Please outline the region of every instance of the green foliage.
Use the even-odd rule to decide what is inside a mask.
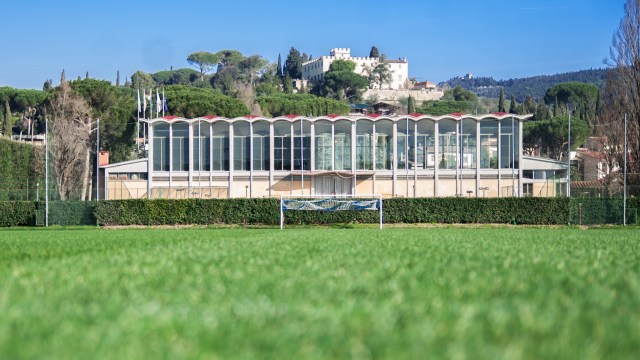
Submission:
[[[293,90],[292,79],[289,74],[290,73],[285,73],[285,75],[283,81],[283,93],[286,94],[293,94]]]
[[[291,47],[284,65],[283,73],[290,76],[291,79],[302,79],[302,55],[298,50],[293,47]]]
[[[313,92],[318,95],[323,96],[327,96],[342,101],[346,100],[352,102],[360,98],[363,90],[368,87],[369,83],[367,78],[352,71],[346,69],[351,68],[351,64],[356,65],[349,61],[335,61],[339,63],[333,68],[338,70],[331,70],[326,73],[319,84],[314,88]]]
[[[438,116],[455,113],[470,113],[473,109],[472,104],[468,102],[464,101],[444,100],[436,100],[434,101],[424,101],[422,107],[418,108],[417,111],[419,113],[436,116]]]
[[[35,202],[31,201],[0,201],[0,227],[35,226]],[[0,189],[0,194],[2,193],[2,189]]]
[[[504,89],[505,88],[501,88],[500,91],[498,105],[498,112],[506,112],[505,104]]]
[[[454,78],[440,84],[441,87],[447,85],[452,88],[458,85],[475,93],[479,96],[498,98],[500,87],[504,88],[505,93],[515,96],[518,102],[524,101],[527,96],[531,96],[538,101],[542,99],[549,88],[560,83],[570,82],[575,81],[592,84],[600,88],[604,85],[606,76],[606,69],[591,69],[565,73],[551,75],[543,75],[524,78],[520,78],[504,80],[495,80],[489,77],[458,78]]]
[[[379,51],[377,47],[373,45],[370,51],[369,57],[372,58],[379,58],[381,56]]]
[[[596,109],[599,91],[598,87],[592,84],[577,82],[560,83],[550,88],[549,88],[545,95],[544,99],[546,103],[557,102],[563,110],[562,114],[566,114],[566,109],[569,103],[575,108],[575,115],[589,124],[593,124],[596,114]]]
[[[356,67],[356,63],[349,60],[339,59],[334,61],[330,64],[329,71],[349,71],[354,72]]]
[[[408,114],[412,114],[416,112],[415,100],[414,100],[412,96],[410,96],[408,97],[407,108],[407,112]]]
[[[453,89],[452,94],[455,101],[466,101],[475,103],[478,100],[476,95],[470,91],[466,90],[460,86],[457,86]]]
[[[26,143],[18,143],[0,138],[0,201],[13,200],[36,200],[36,183],[42,182],[44,169],[43,163],[44,153],[43,149]],[[44,189],[42,185],[40,196],[43,197]]]
[[[565,224],[569,223],[569,199],[565,198],[395,198],[384,200],[384,223],[474,223],[533,224],[542,225]],[[188,199],[184,200],[128,200],[99,202],[96,206],[96,217],[99,225],[162,225],[185,224],[279,224],[279,203],[277,199],[214,199],[210,200]],[[378,214],[374,212],[340,212],[330,213],[307,211],[292,211],[285,214],[287,223],[315,224],[319,223],[352,222],[355,218],[359,222],[378,223]]]
[[[276,71],[275,75],[280,79],[284,78],[283,77],[283,71],[281,58],[281,54],[279,52],[278,57]]]
[[[96,202],[84,201],[49,201],[49,225],[64,226],[84,226],[95,225],[97,224],[95,214]],[[42,202],[37,205],[41,208],[45,205]]]
[[[179,69],[166,71],[162,71],[152,74],[151,75],[154,81],[158,85],[190,85],[200,79],[200,74],[196,71],[192,69],[185,68],[183,69]]]
[[[514,96],[511,96],[509,111],[509,113],[514,114],[518,114],[518,110],[515,98]]]
[[[273,117],[291,114],[297,114],[307,116],[318,116],[332,114],[347,115],[350,110],[349,105],[335,100],[316,96],[308,94],[277,94],[270,96],[259,96],[256,100],[265,116]]]
[[[3,135],[8,138],[11,138],[13,125],[14,125],[14,121],[11,113],[10,106],[8,101],[5,101],[4,110],[4,114],[2,124],[2,135]]]
[[[199,51],[191,54],[187,57],[187,62],[198,69],[200,73],[201,81],[204,81],[204,77],[206,73],[210,72],[215,66],[217,66],[220,60],[220,55],[204,51]]]
[[[380,88],[382,88],[386,85],[390,85],[392,81],[392,75],[389,64],[385,60],[384,56],[382,56],[377,64],[373,68],[369,70],[368,78],[369,86],[373,88],[374,85],[376,85]]]
[[[181,85],[173,85],[165,88],[165,94],[167,99],[169,114],[187,118],[191,118],[208,115],[214,115],[232,118],[247,115],[250,113],[246,106],[239,100],[224,95],[219,92],[212,89],[204,89],[189,87]]]
[[[566,147],[568,135],[568,122],[569,120],[567,116],[562,116],[547,120],[540,120],[524,122],[523,145],[525,149],[540,149],[542,154],[554,159],[559,160],[566,154]],[[571,119],[571,146],[572,150],[582,145],[587,138],[591,135],[591,131],[584,120],[573,117]]]

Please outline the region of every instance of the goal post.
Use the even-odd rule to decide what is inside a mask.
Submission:
[[[321,211],[325,212],[346,211],[378,211],[379,215],[379,228],[383,229],[383,205],[382,196],[378,194],[370,195],[281,195],[280,200],[280,229],[284,228],[285,211]]]

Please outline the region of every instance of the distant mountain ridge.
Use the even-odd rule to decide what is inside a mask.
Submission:
[[[505,97],[508,100],[513,94],[518,102],[523,102],[527,96],[531,96],[537,101],[543,98],[547,89],[560,83],[575,81],[594,84],[600,88],[604,85],[607,69],[589,69],[550,75],[542,75],[524,78],[518,78],[506,80],[496,80],[491,77],[475,77],[469,76],[453,78],[447,81],[439,83],[439,87],[447,87],[454,88],[459,85],[468,90],[472,91],[477,95],[492,98],[499,98],[500,87],[504,87]]]

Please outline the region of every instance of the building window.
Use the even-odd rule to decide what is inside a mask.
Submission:
[[[237,122],[233,124],[234,134],[234,148],[233,152],[234,170],[243,171],[249,171],[250,155],[250,131],[249,122],[242,122]]]
[[[315,124],[315,168],[318,170],[332,170],[332,124],[327,121],[317,121]]]
[[[211,145],[210,136],[210,123],[200,121],[193,125],[193,132],[194,136],[193,141],[193,161],[194,165],[193,167],[194,171],[209,171],[210,167],[210,149]]]
[[[356,170],[373,170],[373,159],[372,161],[373,153],[372,145],[373,135],[373,122],[364,120],[366,121],[358,121],[356,124]]]
[[[334,126],[334,170],[352,170],[351,157],[351,122],[347,121],[337,121]]]
[[[260,171],[267,171],[270,169],[269,164],[269,153],[270,149],[269,144],[269,123],[262,121],[258,121],[253,124],[253,170]]]
[[[438,159],[439,163],[439,169],[445,169],[454,170],[457,166],[458,145],[457,138],[457,121],[447,119],[439,122],[439,155],[440,159]]]
[[[430,169],[435,169],[435,123],[431,120],[420,120],[417,125],[416,154],[416,164],[417,168]]]
[[[500,164],[501,168],[514,169],[518,168],[518,158],[516,155],[519,149],[518,138],[516,129],[517,129],[518,122],[512,118],[510,119],[505,119],[500,121],[501,142],[500,143]]]
[[[531,183],[524,183],[523,186],[523,196],[526,197],[532,197],[533,195],[533,184]]]
[[[480,153],[481,151],[480,165],[481,169],[498,169],[498,122],[494,120],[484,120],[480,122]]]
[[[477,165],[476,153],[477,145],[476,137],[477,131],[476,121],[472,119],[463,119],[460,124],[460,149],[461,153],[460,155],[462,167],[464,169],[475,169]]]
[[[177,123],[172,125],[172,171],[189,171],[189,123]]]
[[[160,123],[153,126],[153,171],[169,171],[169,166],[170,150],[169,143],[170,139],[169,134],[169,129],[170,125],[165,123]]]
[[[284,121],[279,121],[274,124],[274,170],[291,170],[291,123]]]
[[[221,121],[213,124],[212,127],[212,170],[217,171],[229,171],[229,124],[225,122]]]
[[[294,161],[294,170],[310,170],[311,146],[310,128],[311,126],[309,121],[304,121],[300,120],[293,124],[294,134],[294,151],[293,155]],[[302,130],[301,125],[300,121],[302,121]]]
[[[397,159],[398,169],[407,169],[415,167],[414,149],[415,131],[414,126],[415,122],[406,119],[397,123]]]
[[[375,123],[375,170],[393,170],[393,126],[391,121],[387,120],[382,120]]]

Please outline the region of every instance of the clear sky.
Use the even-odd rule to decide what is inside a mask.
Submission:
[[[3,50],[0,54],[0,86],[41,89],[46,78],[58,85],[62,69],[70,80],[89,72],[90,77],[115,81],[117,70],[121,75],[121,80],[139,70],[150,73],[164,70],[189,67],[186,58],[190,53],[201,50],[213,52],[223,49],[236,49],[246,55],[258,54],[275,63],[280,52],[285,59],[291,46],[316,57],[329,54],[331,47],[350,47],[352,56],[368,56],[372,44],[390,58],[408,57],[409,75],[418,79],[439,82],[467,73],[506,79],[603,67],[603,60],[609,53],[612,35],[622,16],[624,0],[369,0],[277,1],[242,0],[230,1],[182,0],[178,1],[118,0],[97,1],[85,0],[48,1],[42,0],[2,1],[0,19]]]

